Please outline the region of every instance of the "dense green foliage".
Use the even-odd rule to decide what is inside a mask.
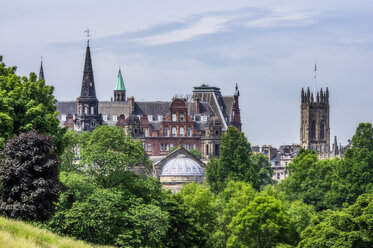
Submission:
[[[60,162],[56,154],[51,137],[38,134],[34,129],[7,141],[6,145],[0,155],[0,192],[1,198],[0,213],[11,218],[26,220],[47,220],[54,212],[55,208],[54,204],[58,199],[59,194],[63,187],[58,178],[58,166]]]
[[[29,131],[32,129],[38,130],[40,133],[44,133],[52,135],[58,152],[62,153],[65,144],[62,138],[65,130],[59,127],[59,122],[56,117],[57,113],[55,103],[57,102],[53,95],[54,87],[46,85],[44,81],[37,81],[36,73],[31,73],[29,78],[15,75],[16,67],[8,67],[0,61],[0,148],[4,146],[5,141],[23,132]]]
[[[271,178],[272,176],[272,170],[268,161],[265,157],[260,155],[254,156],[251,150],[251,146],[243,132],[240,132],[237,128],[230,126],[222,137],[221,151],[219,160],[213,159],[206,165],[206,178],[213,192],[221,192],[226,186],[229,181],[240,181],[249,182],[257,189],[266,184],[272,182]]]

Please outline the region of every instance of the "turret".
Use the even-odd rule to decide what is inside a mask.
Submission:
[[[117,81],[114,90],[114,101],[125,101],[126,97],[126,91],[123,78],[122,75],[120,67],[119,69],[118,75],[117,77]]]

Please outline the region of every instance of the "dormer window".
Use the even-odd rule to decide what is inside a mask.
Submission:
[[[151,122],[153,121],[153,116],[152,115],[148,115],[148,121]]]
[[[207,122],[207,116],[203,115],[205,116],[202,116],[201,121],[203,122]]]

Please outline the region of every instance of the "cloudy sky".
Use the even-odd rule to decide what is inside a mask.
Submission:
[[[331,109],[331,137],[338,136],[339,141],[346,144],[359,122],[373,122],[373,4],[371,0],[316,0],[310,1],[288,0],[156,0],[115,0],[105,1],[49,0],[18,1],[0,0],[0,54],[4,56],[3,61],[8,65],[17,65],[20,76],[39,71],[40,57],[43,56],[45,77],[48,84],[55,86],[55,94],[58,100],[74,100],[80,93],[86,41],[83,31],[88,27],[92,30],[91,49],[98,100],[109,100],[112,95],[119,65],[122,69],[128,96],[134,95],[136,100],[161,100],[168,101],[176,94],[190,94],[194,86],[204,83],[222,88],[223,95],[233,95],[235,82],[239,85],[241,95],[240,100],[243,130],[251,143],[277,145],[299,143],[300,103],[300,92],[302,87],[313,87],[314,64],[317,60],[317,88],[329,86]]]

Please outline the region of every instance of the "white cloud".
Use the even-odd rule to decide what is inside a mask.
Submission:
[[[176,30],[171,31],[167,33],[156,35],[139,39],[135,39],[131,41],[139,41],[144,44],[149,45],[159,45],[171,43],[178,42],[186,41],[200,35],[212,34],[220,31],[224,28],[224,24],[226,24],[229,20],[229,18],[217,17],[206,17],[201,19],[198,23],[193,24],[184,29]]]
[[[282,13],[276,15],[278,16],[260,18],[255,20],[252,20],[246,23],[246,26],[250,27],[261,28],[270,28],[276,26],[283,25],[292,26],[296,25],[303,24],[311,23],[311,18],[310,18],[312,15],[304,13]]]

